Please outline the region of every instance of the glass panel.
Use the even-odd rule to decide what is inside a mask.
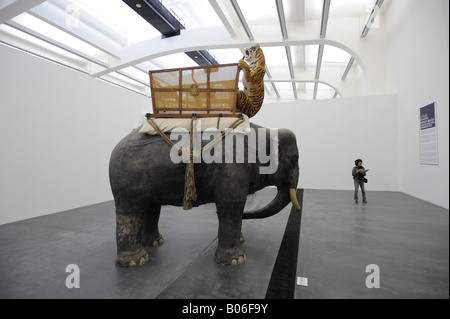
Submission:
[[[346,17],[357,17],[368,14],[373,7],[375,2],[374,0],[341,0],[337,1],[331,1],[330,8],[330,12],[329,19],[331,20]],[[320,20],[321,18],[323,6],[323,1],[313,0],[306,0],[305,3],[306,16],[307,20]]]
[[[242,59],[243,55],[241,51],[238,49],[218,49],[216,50],[209,50],[209,53],[213,55],[219,63],[219,64],[223,64],[238,63],[240,59]]]
[[[330,99],[333,97],[335,90],[331,87],[327,85],[322,83],[318,83],[318,86],[317,99]]]
[[[188,0],[190,1],[182,0],[164,0],[162,3],[176,16],[185,27],[189,29],[194,28],[198,28],[216,26],[222,26],[222,22],[211,5],[207,4],[206,6],[204,0]]]
[[[337,47],[328,45],[325,45],[324,48],[323,59],[323,63],[348,63],[351,57],[350,54],[343,50]]]
[[[51,0],[51,2],[71,3],[79,13],[81,20],[91,25],[94,24],[97,30],[100,23],[104,30],[108,29],[112,31],[110,34],[116,36],[118,41],[124,45],[134,44],[150,38],[159,36],[162,34],[125,3],[120,0],[70,0],[72,1]]]
[[[37,38],[5,24],[0,24],[0,34],[4,33],[10,38],[12,39],[13,43],[19,42],[21,48],[39,55],[44,58],[64,64],[70,66],[79,70],[83,70],[86,65],[87,61],[72,53]]]
[[[145,86],[139,82],[138,82],[123,75],[116,72],[112,72],[112,73],[105,75],[105,77],[109,77],[118,80],[118,81],[128,85],[131,85],[135,87],[143,88]]]
[[[294,99],[293,87],[291,82],[277,82],[275,83],[278,90],[278,91],[283,99]]]
[[[306,67],[313,67],[315,68],[317,64],[319,49],[319,45],[308,45],[306,46],[305,47],[305,59]]]
[[[304,86],[306,86],[306,90],[313,91],[314,91],[315,86],[315,82],[309,82]]]
[[[295,70],[295,74],[297,75],[303,73],[304,73],[306,65],[305,58],[305,46],[301,45],[303,46],[291,46],[292,58],[293,63]],[[301,72],[299,73],[296,72]]]
[[[149,77],[147,72],[144,72],[134,67],[130,67],[122,69],[122,72],[130,76],[147,84],[148,86],[149,81]]]
[[[273,79],[290,79],[290,73],[286,53],[285,47],[264,47],[262,48],[265,58],[266,62],[270,69],[271,74]]]
[[[101,51],[79,39],[33,16],[27,13],[23,13],[12,20],[18,23],[23,26],[32,30],[37,31],[41,34],[68,47],[72,48],[92,57],[99,57],[103,55],[102,51]]]
[[[255,1],[241,0],[238,3],[241,10],[250,27],[264,25],[262,26],[270,25],[274,25],[279,24],[276,5],[275,1],[271,0],[259,0]]]
[[[196,67],[199,65],[195,62],[188,56],[184,53],[175,53],[177,54],[165,55],[151,60],[149,61],[157,65],[162,69],[184,68],[191,67]]]

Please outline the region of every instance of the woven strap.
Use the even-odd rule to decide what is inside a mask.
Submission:
[[[148,117],[147,121],[171,147],[177,147],[179,155],[182,155],[183,162],[186,162],[185,185],[184,190],[183,209],[187,210],[197,206],[197,195],[195,183],[194,168],[194,157],[200,156],[202,152],[211,148],[240,125],[246,121],[242,115],[235,121],[231,127],[223,131],[220,136],[217,137],[212,141],[206,145],[199,152],[193,150],[194,126],[194,121],[197,119],[195,114],[193,114],[190,126],[190,142],[188,155],[183,151],[187,148],[181,148],[174,143],[168,137],[159,127],[155,121],[150,117]],[[189,161],[187,162],[187,156],[189,156]]]

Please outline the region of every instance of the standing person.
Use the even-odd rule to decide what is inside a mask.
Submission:
[[[362,166],[363,162],[361,159],[357,159],[356,161],[355,159],[355,167],[353,167],[352,172],[352,177],[353,175],[355,189],[354,193],[354,197],[355,203],[358,203],[358,191],[359,187],[361,188],[363,200],[363,203],[367,203],[366,197],[365,186],[365,181],[367,181],[365,178],[367,170]]]

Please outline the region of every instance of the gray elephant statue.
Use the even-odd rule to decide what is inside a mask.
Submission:
[[[131,267],[145,264],[150,258],[143,246],[155,246],[163,243],[163,237],[157,229],[162,205],[183,206],[186,166],[185,162],[175,163],[171,157],[171,147],[162,137],[140,133],[138,127],[120,141],[112,152],[109,169],[110,181],[116,209],[116,232],[117,250],[116,265],[120,267]],[[241,228],[243,219],[266,218],[279,212],[291,202],[297,210],[301,210],[296,197],[299,172],[298,161],[299,157],[295,135],[290,130],[280,129],[277,133],[277,149],[275,153],[278,159],[276,169],[269,174],[261,174],[262,169],[268,164],[258,160],[248,160],[249,141],[245,139],[245,155],[247,160],[230,163],[224,162],[213,162],[208,164],[203,161],[194,165],[197,205],[215,203],[219,220],[218,243],[214,258],[217,264],[231,265],[244,263],[246,259],[241,243],[243,239]],[[268,186],[277,186],[277,196],[265,207],[257,211],[243,212],[247,196]],[[256,148],[265,147],[266,154],[270,152],[271,138],[269,131],[251,123],[251,129],[258,135]],[[221,144],[225,154],[225,142]]]

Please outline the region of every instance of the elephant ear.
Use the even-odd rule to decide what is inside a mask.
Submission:
[[[278,131],[279,141],[279,145],[283,145],[279,149],[279,155],[281,160],[294,163],[292,164],[298,163],[299,155],[296,136],[291,130],[285,129],[279,129]]]

